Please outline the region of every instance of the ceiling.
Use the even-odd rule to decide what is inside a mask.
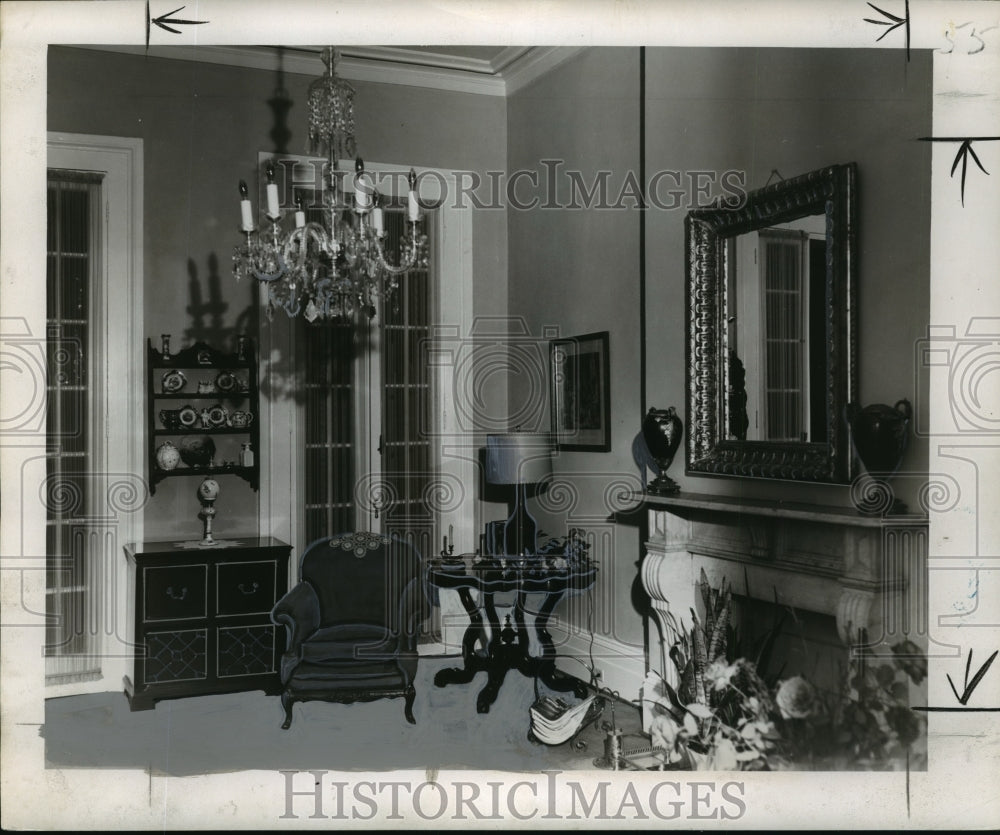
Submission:
[[[580,51],[580,47],[568,47],[457,45],[419,46],[341,46],[338,74],[346,79],[416,86],[479,94],[505,96],[523,87]],[[145,54],[156,57],[224,64],[315,76],[322,75],[321,46],[151,46],[147,49],[141,46],[86,45],[89,49]]]

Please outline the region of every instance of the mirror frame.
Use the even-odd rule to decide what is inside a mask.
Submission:
[[[688,212],[685,224],[687,276],[687,413],[686,474],[711,475],[839,483],[849,483],[853,467],[845,408],[848,402],[857,402],[856,197],[856,163],[831,166],[748,193],[746,201],[738,208],[726,208],[722,203]],[[826,215],[826,336],[829,347],[825,382],[827,441],[821,442],[738,441],[726,438],[723,381],[725,341],[727,242],[731,237],[813,214]]]

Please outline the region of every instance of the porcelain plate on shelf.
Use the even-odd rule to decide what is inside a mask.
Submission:
[[[163,392],[173,393],[181,391],[186,383],[186,377],[180,370],[172,370],[164,373],[161,382]]]
[[[208,412],[208,422],[213,427],[224,427],[227,423],[227,419],[228,415],[227,410],[220,405],[214,405]]]
[[[182,426],[189,428],[194,426],[198,419],[198,414],[192,406],[187,405],[178,411],[178,418]]]
[[[221,392],[228,392],[236,390],[238,386],[236,377],[231,373],[227,371],[219,374],[216,379],[215,382],[216,389]]]

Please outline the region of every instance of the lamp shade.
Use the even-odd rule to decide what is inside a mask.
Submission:
[[[536,484],[552,473],[552,440],[549,434],[512,433],[501,435],[488,435],[486,441],[486,452],[485,461],[487,482],[494,484]]]

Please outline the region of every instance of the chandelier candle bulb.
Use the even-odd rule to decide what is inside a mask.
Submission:
[[[416,189],[416,176],[415,172],[412,168],[408,175],[408,183],[409,187],[408,196],[408,218],[410,222],[417,222],[419,219],[419,204]]]
[[[381,195],[377,190],[374,195],[374,206],[372,214],[372,221],[375,233],[380,237],[384,236],[384,222],[383,211],[381,207]]]
[[[356,172],[355,183],[355,202],[358,210],[366,210],[369,206],[368,200],[369,196],[365,184],[365,174],[363,162],[361,158],[357,158],[355,168]]]
[[[301,197],[297,199],[297,209],[295,213],[295,224],[296,228],[303,228],[305,225],[305,213],[302,207],[302,200]]]
[[[272,220],[276,220],[280,218],[280,209],[277,186],[274,182],[274,168],[272,163],[268,162],[266,168],[267,184],[266,188],[267,208],[268,215]]]
[[[242,219],[242,230],[245,232],[250,232],[254,229],[252,208],[250,200],[248,198],[248,190],[245,181],[240,180],[239,187],[241,198],[240,202]]]

